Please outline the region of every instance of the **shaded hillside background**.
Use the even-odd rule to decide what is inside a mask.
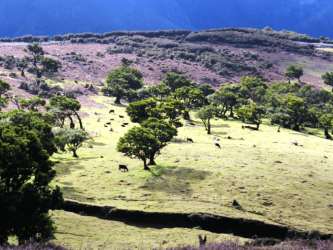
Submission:
[[[333,2],[322,0],[240,0],[236,1],[230,0],[163,0],[159,1],[153,0],[126,0],[120,1],[92,0],[57,0],[53,1],[37,0],[12,0],[3,2],[0,9],[0,20],[1,24],[0,37],[8,37],[12,38],[28,34],[53,36],[59,34],[89,32],[98,33],[119,30],[147,30],[180,29],[197,30],[226,27],[248,27],[261,29],[268,25],[275,30],[285,29],[307,34],[314,37],[323,36],[333,38],[332,16]]]

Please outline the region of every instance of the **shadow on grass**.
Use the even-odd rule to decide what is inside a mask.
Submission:
[[[76,162],[63,162],[65,163],[56,164],[54,168],[55,169],[57,173],[57,177],[65,175],[67,175],[71,174],[71,170],[73,169],[78,170],[83,170],[86,168]]]
[[[65,186],[60,188],[63,193],[65,198],[72,199],[70,200],[75,200],[79,201],[86,202],[88,201],[89,197],[85,196],[85,195],[78,192],[74,187],[70,186]],[[64,182],[60,182],[60,184],[66,185],[71,183]]]
[[[201,171],[190,168],[184,167],[180,167],[173,165],[166,166],[162,165],[158,165],[154,166],[150,166],[152,178],[148,179],[146,183],[139,188],[146,189],[152,191],[158,191],[167,193],[172,194],[190,194],[194,192],[191,188],[191,182],[196,181],[205,180],[207,176],[211,175],[213,173],[206,171]]]

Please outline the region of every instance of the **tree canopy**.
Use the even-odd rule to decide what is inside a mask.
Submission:
[[[9,236],[17,236],[21,244],[30,239],[39,240],[46,239],[50,237],[54,238],[55,228],[54,223],[47,213],[51,209],[59,209],[63,203],[62,194],[59,187],[52,189],[49,185],[50,181],[54,178],[55,172],[52,168],[54,164],[49,158],[49,156],[40,143],[37,136],[34,132],[23,126],[15,127],[6,124],[0,127],[0,219],[1,223],[0,230],[0,244],[6,242]]]

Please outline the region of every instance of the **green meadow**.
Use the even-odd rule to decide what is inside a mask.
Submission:
[[[331,225],[333,210],[329,205],[333,203],[332,156],[333,142],[324,139],[324,133],[319,129],[306,128],[301,133],[285,129],[278,133],[278,127],[270,125],[265,119],[258,132],[242,128],[242,122],[235,119],[212,119],[212,134],[208,135],[202,122],[194,117],[195,110],[190,113],[195,126],[190,125],[188,121],[183,120],[184,127],[178,129],[178,135],[161,153],[156,159],[157,166],[150,166],[151,172],[143,170],[143,161],[126,157],[116,151],[117,140],[132,127],[140,125],[131,123],[125,111],[127,105],[113,106],[113,98],[97,96],[91,98],[105,107],[103,109],[91,108],[81,108],[87,115],[83,119],[84,126],[91,136],[77,152],[79,158],[74,158],[71,153],[53,155],[57,175],[51,185],[60,185],[65,199],[100,206],[114,206],[121,209],[162,212],[207,213],[238,218],[252,219],[308,231],[317,230],[323,233],[333,233]],[[107,243],[112,248],[140,248],[140,243],[146,247],[169,244],[174,246],[184,242],[183,234],[189,236],[189,241],[197,243],[197,234],[211,235],[211,239],[215,237],[227,237],[195,229],[163,229],[141,228],[137,226],[60,211],[52,211],[58,228],[57,241],[76,248],[82,243],[82,247],[99,247]],[[118,169],[119,164],[127,165],[129,172],[123,172]],[[218,137],[221,149],[214,147],[214,136]],[[242,209],[232,206],[232,200],[237,200]],[[305,146],[301,147],[289,144],[295,140]],[[192,138],[195,143],[187,143],[185,138]],[[122,122],[128,122],[129,126],[121,127]],[[114,109],[116,114],[109,114],[109,109]],[[104,127],[105,122],[112,122],[108,127]],[[315,135],[306,135],[311,131]]]

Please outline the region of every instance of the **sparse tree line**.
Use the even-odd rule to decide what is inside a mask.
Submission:
[[[216,91],[208,84],[199,84],[192,81],[184,76],[173,73],[167,73],[162,82],[150,87],[144,88],[141,73],[130,66],[134,61],[123,58],[121,67],[110,72],[107,78],[109,85],[102,89],[103,95],[116,97],[116,103],[120,103],[121,98],[127,98],[130,102],[141,101],[150,98],[152,98],[161,103],[173,100],[177,100],[184,105],[187,110],[184,114],[183,118],[190,119],[188,109],[194,108],[199,109],[195,117],[201,119],[208,133],[211,133],[210,128],[210,120],[214,117],[219,117],[225,119],[230,117],[239,119],[245,123],[256,125],[252,129],[258,130],[263,118],[270,119],[271,124],[276,124],[280,127],[286,128],[298,131],[306,126],[316,128],[324,128],[326,137],[330,139],[329,130],[332,127],[331,122],[324,121],[324,117],[330,117],[332,113],[333,96],[332,92],[324,89],[318,90],[313,89],[311,85],[306,85],[302,87],[297,83],[291,83],[291,80],[297,79],[299,83],[303,73],[302,67],[288,66],[284,76],[288,82],[273,82],[270,86],[264,82],[259,78],[242,77],[239,84],[232,84],[226,83],[221,85],[220,89]],[[322,77],[325,84],[333,86],[333,72],[326,72]]]

